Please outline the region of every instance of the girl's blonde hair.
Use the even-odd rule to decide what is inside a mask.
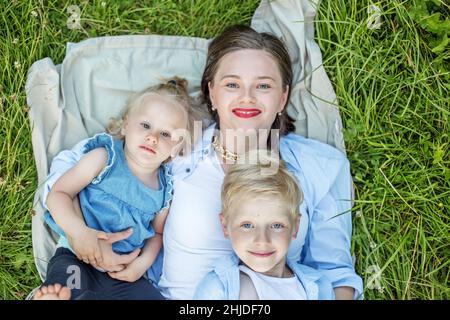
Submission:
[[[141,107],[145,98],[155,94],[170,98],[176,103],[185,114],[187,121],[186,129],[190,136],[185,138],[184,145],[181,150],[185,149],[190,150],[192,143],[194,122],[199,119],[198,113],[195,101],[188,95],[188,83],[186,79],[177,77],[173,77],[159,84],[147,88],[134,94],[129,98],[125,107],[120,117],[116,118],[110,118],[106,131],[117,139],[123,139],[122,128],[124,121],[131,112]]]
[[[255,163],[235,164],[231,166],[224,179],[221,195],[222,209],[222,213],[226,219],[232,210],[235,210],[244,199],[271,199],[276,198],[286,205],[289,215],[293,222],[299,214],[299,206],[303,200],[303,194],[296,178],[289,172],[284,164],[283,160],[268,154],[267,150],[258,150],[246,155],[246,159],[256,159]],[[272,174],[264,174],[264,172],[268,172],[267,168],[273,168],[278,167],[276,171],[271,170]]]

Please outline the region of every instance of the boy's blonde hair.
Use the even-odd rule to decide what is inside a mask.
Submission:
[[[238,207],[240,202],[244,199],[270,199],[275,198],[281,200],[286,206],[289,215],[293,222],[300,213],[299,206],[303,200],[303,194],[298,184],[297,180],[287,169],[282,159],[267,154],[268,150],[260,150],[258,151],[253,151],[246,155],[246,159],[255,159],[256,163],[235,164],[230,167],[224,179],[221,195],[222,209],[222,213],[226,219],[229,214],[234,208]],[[279,168],[272,174],[264,174],[264,169],[276,166]]]
[[[143,102],[148,97],[157,94],[172,99],[175,103],[185,114],[187,121],[186,129],[190,136],[189,139],[185,139],[183,149],[187,149],[189,151],[193,142],[192,140],[194,136],[193,131],[195,121],[200,120],[195,101],[188,95],[188,83],[186,79],[177,77],[173,77],[164,82],[147,88],[132,95],[129,99],[120,117],[118,118],[110,118],[110,120],[106,131],[118,139],[123,139],[124,137],[121,131],[124,121],[130,113],[142,106]]]

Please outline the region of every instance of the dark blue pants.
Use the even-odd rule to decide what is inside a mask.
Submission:
[[[160,293],[148,280],[143,277],[134,282],[127,282],[111,278],[106,272],[100,272],[92,266],[81,261],[69,250],[65,248],[58,248],[55,254],[51,259],[48,265],[46,280],[42,285],[48,285],[58,283],[64,286],[71,288],[71,299],[78,300],[84,299],[87,300],[163,300],[163,297]]]

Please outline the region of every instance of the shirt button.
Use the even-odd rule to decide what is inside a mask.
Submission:
[[[205,155],[208,154],[208,150],[204,150],[203,152]]]
[[[190,168],[187,168],[186,171],[188,174],[190,172]]]

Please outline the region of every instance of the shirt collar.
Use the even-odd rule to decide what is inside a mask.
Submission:
[[[216,130],[216,123],[214,123],[207,128],[206,128],[204,133],[200,144],[198,144],[195,150],[196,153],[199,152],[203,154],[205,150],[206,151],[210,151],[212,150],[212,146],[211,141],[212,143],[212,138]]]

